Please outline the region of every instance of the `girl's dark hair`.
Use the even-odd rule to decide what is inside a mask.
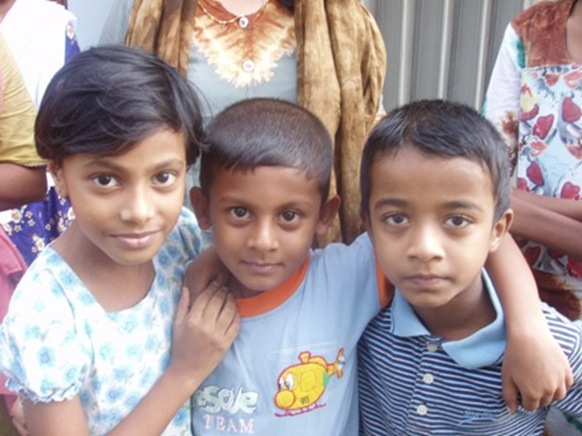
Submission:
[[[90,49],[77,55],[56,73],[45,92],[35,124],[36,147],[41,157],[59,162],[69,156],[80,153],[99,155],[115,155],[121,153],[162,128],[168,128],[176,132],[184,132],[187,164],[192,164],[198,156],[203,132],[201,114],[197,95],[192,85],[172,68],[153,55],[139,49],[119,46],[111,47],[104,46]]]
[[[323,200],[328,198],[332,163],[333,144],[327,130],[318,118],[310,112],[292,103],[282,100],[266,98],[254,98],[235,103],[218,114],[207,128],[205,140],[208,150],[202,154],[200,177],[200,182],[203,193],[207,196],[217,170],[221,169],[245,172],[264,166],[279,166],[298,169],[309,178],[314,178],[318,180]]]
[[[461,157],[477,163],[489,172],[493,188],[493,194],[496,202],[495,219],[498,219],[509,206],[510,185],[509,176],[509,157],[506,145],[495,127],[475,110],[462,104],[437,100],[424,100],[411,103],[394,110],[379,122],[371,132],[364,146],[360,169],[361,210],[364,215],[368,215],[371,189],[371,170],[373,163],[383,156],[391,155],[406,147],[411,147],[429,155],[444,157]],[[422,177],[422,175],[411,175],[411,177]]]

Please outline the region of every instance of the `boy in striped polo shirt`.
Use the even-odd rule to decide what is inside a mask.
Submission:
[[[468,434],[473,435],[542,435],[548,408],[510,413],[506,408],[502,394],[502,363],[506,342],[503,311],[493,286],[483,267],[487,256],[496,249],[509,228],[513,217],[509,204],[510,189],[507,151],[496,129],[474,110],[462,105],[440,101],[423,101],[410,104],[394,111],[376,126],[365,145],[361,167],[362,213],[380,265],[387,279],[397,287],[394,299],[368,326],[359,344],[359,361],[361,424],[363,434],[382,435]],[[564,399],[554,402],[553,406],[575,416],[582,416],[582,329],[545,305],[543,310],[551,331],[568,358],[574,374],[574,383]]]

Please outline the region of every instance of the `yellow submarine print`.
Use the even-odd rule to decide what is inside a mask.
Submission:
[[[335,361],[330,365],[322,356],[312,356],[310,352],[306,351],[298,355],[300,363],[288,367],[282,371],[278,379],[278,391],[275,395],[274,402],[279,409],[284,410],[283,414],[275,413],[276,417],[291,416],[312,411],[326,404],[316,404],[324,392],[331,376],[336,375],[340,379],[343,375],[343,369],[345,362],[344,349],[340,348]]]

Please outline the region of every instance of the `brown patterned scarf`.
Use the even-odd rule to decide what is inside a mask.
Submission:
[[[359,165],[362,146],[379,110],[386,69],[386,56],[384,42],[373,18],[358,0],[295,0],[295,21],[297,44],[298,103],[318,116],[326,126],[335,141],[334,179],[331,187],[343,198],[339,216],[341,227],[336,223],[325,242],[332,240],[350,242],[361,232],[359,213]],[[197,0],[135,0],[132,15],[126,36],[126,44],[141,47],[154,52],[161,58],[178,69],[182,74],[186,75]]]

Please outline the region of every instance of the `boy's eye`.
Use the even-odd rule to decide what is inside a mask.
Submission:
[[[246,208],[240,207],[233,207],[231,210],[231,214],[235,217],[239,219],[247,218],[249,214],[248,210]]]
[[[385,217],[384,220],[387,224],[392,225],[403,225],[407,223],[408,221],[407,217],[403,214],[399,213],[395,213]]]
[[[448,225],[457,228],[461,228],[465,227],[470,224],[470,221],[465,217],[460,215],[456,215],[451,217],[450,217],[444,222]]]
[[[101,187],[112,187],[117,185],[118,184],[116,180],[113,176],[106,174],[96,175],[92,180]]]
[[[174,183],[177,177],[174,173],[167,171],[165,171],[155,175],[154,179],[154,183],[157,185],[161,185],[166,186],[170,185]]]
[[[299,219],[299,215],[297,212],[289,210],[290,211],[286,211],[282,212],[280,216],[285,223],[290,223],[295,221]]]

